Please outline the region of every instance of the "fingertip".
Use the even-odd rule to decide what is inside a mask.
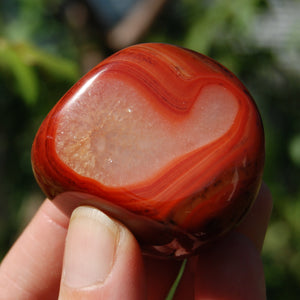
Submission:
[[[119,225],[97,209],[90,207],[78,207],[73,213],[71,217],[66,242],[63,269],[62,280],[65,285],[74,288],[84,288],[104,282],[106,278],[109,274],[114,263],[116,250],[120,233]]]
[[[120,223],[109,217],[96,208],[88,207],[79,207],[73,213],[71,219],[66,242],[63,270],[60,292],[60,300],[69,299],[71,295],[73,299],[119,299],[124,298],[124,295],[128,295],[128,299],[139,299],[144,290],[143,281],[143,267],[141,253],[137,243],[131,232]]]

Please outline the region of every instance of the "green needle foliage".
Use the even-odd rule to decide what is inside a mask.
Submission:
[[[184,259],[182,262],[182,263],[177,276],[174,282],[171,287],[169,292],[165,300],[172,300],[176,292],[178,286],[184,273],[185,268],[187,263],[187,259]]]

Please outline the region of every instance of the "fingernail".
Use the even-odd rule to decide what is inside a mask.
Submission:
[[[78,207],[73,213],[70,222],[66,242],[62,279],[64,284],[70,287],[77,288],[82,288],[97,284],[105,281],[112,268],[114,261],[116,249],[119,237],[119,225],[99,210],[91,207]]]

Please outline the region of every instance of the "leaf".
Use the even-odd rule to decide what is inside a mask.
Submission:
[[[40,49],[34,45],[27,42],[14,43],[0,38],[0,68],[2,68],[13,75],[15,82],[12,84],[14,88],[14,92],[18,92],[27,105],[34,105],[37,101],[38,97],[39,83],[40,78],[38,77],[36,68],[40,68],[43,72],[57,80],[68,81],[72,83],[78,79],[79,75],[79,71],[78,64],[72,61],[49,53]]]
[[[40,68],[45,72],[49,74],[55,78],[59,78],[65,80],[71,81],[72,82],[78,79],[79,75],[79,71],[78,64],[72,61],[44,51],[33,45],[28,43],[23,43],[16,46],[16,51],[23,57],[21,58],[29,64],[29,65],[36,66]]]
[[[7,71],[11,72],[15,80],[15,86],[16,90],[23,99],[27,105],[31,105],[35,104],[37,100],[38,94],[38,80],[36,74],[31,66],[27,65],[21,58],[17,52],[4,40],[0,40],[0,66],[4,67]]]

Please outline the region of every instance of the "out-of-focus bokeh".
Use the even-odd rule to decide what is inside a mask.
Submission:
[[[39,125],[50,109],[71,86],[86,72],[114,51],[138,42],[165,42],[187,47],[210,56],[231,69],[246,85],[257,102],[264,122],[266,138],[266,164],[264,178],[271,190],[274,198],[274,209],[263,252],[268,299],[299,299],[300,291],[300,82],[300,0],[175,0],[171,1],[159,0],[1,0],[0,5],[0,257],[2,258],[42,202],[43,196],[35,182],[32,172],[30,158],[31,145]]]

